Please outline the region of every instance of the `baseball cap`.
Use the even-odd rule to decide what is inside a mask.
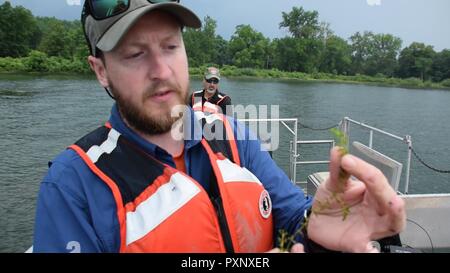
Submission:
[[[115,15],[104,18],[98,18],[92,13],[91,6],[93,1],[103,1],[101,0],[86,0],[83,8],[81,21],[82,21],[84,31],[90,47],[92,55],[97,56],[96,48],[106,52],[113,50],[127,32],[134,24],[137,20],[147,13],[153,10],[162,10],[176,17],[182,26],[197,28],[201,27],[201,22],[197,15],[192,11],[176,1],[161,1],[137,0],[119,1],[128,3],[128,8],[122,10]]]
[[[209,80],[209,79],[213,78],[217,78],[215,79],[220,80],[220,72],[218,68],[214,67],[208,67],[205,73],[205,79]]]

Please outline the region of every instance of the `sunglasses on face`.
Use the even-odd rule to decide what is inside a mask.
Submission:
[[[219,80],[215,78],[210,78],[212,79],[205,79],[206,82],[210,84],[213,83],[214,84],[218,84],[219,82]]]
[[[96,20],[100,20],[115,16],[124,12],[129,9],[131,0],[87,0],[88,4],[86,8],[90,10],[86,12],[93,16]],[[174,2],[179,3],[179,0],[146,0],[150,3],[155,4],[161,3]]]

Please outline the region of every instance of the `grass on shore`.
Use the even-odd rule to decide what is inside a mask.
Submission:
[[[383,75],[372,76],[360,75],[349,76],[318,72],[309,74],[300,72],[288,72],[275,69],[268,70],[264,69],[237,68],[233,66],[225,66],[220,70],[222,76],[232,78],[251,78],[274,79],[298,80],[308,82],[323,82],[340,83],[363,84],[382,86],[388,86],[421,89],[443,89],[450,90],[450,79],[448,79],[438,83],[430,81],[423,82],[420,78],[410,78],[404,79],[387,77]],[[195,76],[202,77],[205,67],[189,68],[190,76]]]
[[[319,72],[315,73],[289,72],[271,69],[236,68],[238,67],[225,65],[221,69],[221,75],[225,77],[234,78],[243,78],[274,79],[325,82],[342,83],[365,84],[381,86],[387,86],[422,89],[443,89],[450,90],[450,78],[440,82],[423,81],[417,78],[410,78],[404,79],[387,77],[381,74],[376,76],[358,75],[350,76]],[[92,73],[87,63],[79,59],[69,60],[58,57],[48,57],[43,53],[34,50],[28,57],[20,58],[0,58],[0,73],[51,73],[74,74],[88,74]],[[201,77],[206,69],[206,65],[201,67],[194,67],[189,69],[190,75]]]

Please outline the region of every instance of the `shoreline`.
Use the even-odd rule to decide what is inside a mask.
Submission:
[[[450,90],[450,78],[439,83],[428,81],[423,82],[417,78],[410,78],[406,79],[396,78],[378,77],[363,75],[348,76],[344,75],[338,75],[323,73],[308,74],[300,72],[288,72],[276,70],[250,69],[242,69],[234,68],[230,69],[226,66],[220,70],[223,77],[233,79],[258,79],[281,80],[306,82],[325,83],[358,84],[385,87],[393,87],[409,89],[417,89]],[[200,68],[190,68],[190,76],[202,78],[204,69]]]
[[[419,79],[415,78],[405,79],[395,78],[375,77],[363,75],[350,76],[329,74],[322,73],[310,74],[299,72],[287,72],[274,70],[240,69],[233,69],[228,71],[226,67],[221,70],[222,77],[232,79],[249,79],[256,80],[260,79],[267,80],[295,81],[309,83],[327,83],[348,84],[371,85],[369,86],[389,87],[411,89],[422,89],[443,90],[450,91],[450,87],[443,84],[429,81],[423,82]],[[91,72],[87,73],[66,71],[60,72],[47,72],[25,71],[0,71],[0,76],[5,76],[9,75],[18,77],[22,76],[65,77],[91,77],[95,79],[95,75]],[[202,79],[203,74],[199,72],[204,70],[201,68],[189,68],[190,73],[190,77]],[[450,79],[443,82],[450,82]]]

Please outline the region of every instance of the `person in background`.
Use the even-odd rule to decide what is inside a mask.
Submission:
[[[215,67],[208,67],[204,75],[203,84],[203,89],[192,93],[190,102],[190,106],[193,107],[194,111],[202,111],[206,113],[220,113],[232,116],[231,102],[231,98],[227,95],[219,91],[220,73],[219,69]]]

